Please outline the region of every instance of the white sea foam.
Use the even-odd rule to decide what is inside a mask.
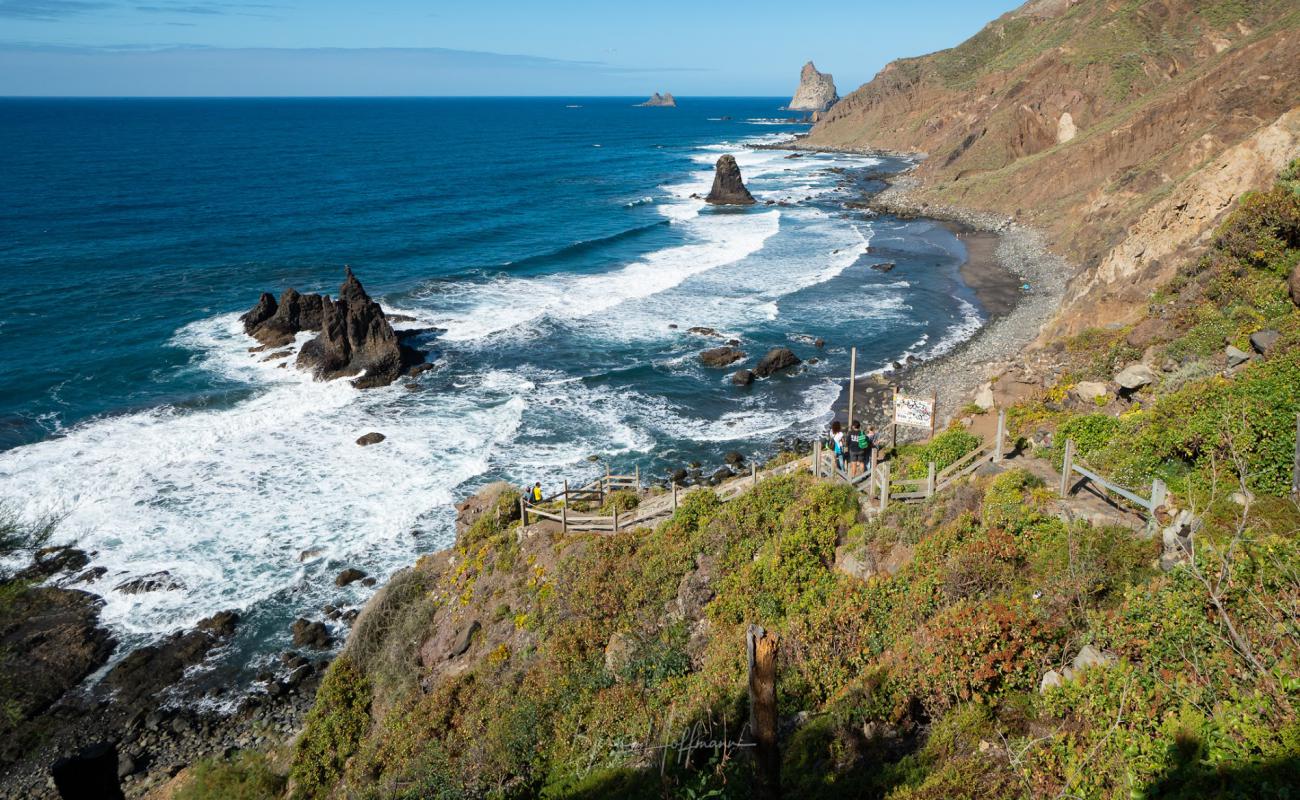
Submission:
[[[626,302],[652,296],[677,286],[689,277],[740,260],[761,249],[766,241],[778,231],[781,211],[773,210],[754,214],[713,216],[687,224],[688,243],[647,254],[640,260],[615,271],[585,276],[556,275],[539,278],[502,277],[491,283],[463,287],[463,299],[470,301],[444,317],[434,319],[433,324],[446,329],[445,340],[468,341],[519,328],[543,319],[578,320],[606,312]]]

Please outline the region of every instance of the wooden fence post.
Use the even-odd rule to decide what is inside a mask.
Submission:
[[[891,416],[892,420],[891,429],[891,448],[896,450],[898,445],[897,436],[898,431],[897,416],[897,407],[898,389],[896,385],[893,387],[893,398],[891,402]]]
[[[1068,496],[1068,491],[1071,484],[1070,478],[1073,465],[1073,455],[1074,445],[1072,439],[1067,439],[1065,445],[1063,460],[1062,474],[1060,486],[1060,495],[1063,499]]]
[[[613,511],[613,531],[616,535],[619,531],[619,512],[618,507],[616,502]]]
[[[813,449],[812,470],[814,478],[821,478],[821,455],[822,445],[819,437],[813,444]]]
[[[759,797],[774,800],[780,797],[780,761],[777,741],[776,660],[778,637],[756,625],[750,625],[746,637],[748,664],[748,690],[750,710],[750,730],[756,745],[756,759],[758,771]]]
[[[678,486],[676,481],[672,481],[671,484],[672,506],[672,510],[675,514],[678,509]]]
[[[1157,509],[1165,505],[1167,497],[1167,486],[1160,478],[1153,479],[1151,499],[1151,511],[1153,518]]]
[[[521,519],[523,526],[527,527],[528,523],[527,504],[526,500],[521,495],[520,500]]]
[[[1006,410],[999,410],[997,429],[994,452],[994,462],[1001,462],[1003,459],[1003,451],[1005,436]]]
[[[756,486],[758,481],[757,468],[755,464],[751,461],[751,473],[752,485]]]
[[[926,496],[929,497],[933,496],[936,490],[936,463],[932,461],[928,463],[928,470],[926,488]]]
[[[567,504],[562,504],[561,509],[561,513],[562,533],[567,534],[568,530],[567,521]]]
[[[566,478],[563,483],[562,508],[567,508],[568,502],[569,488],[569,484]]]
[[[883,512],[887,509],[890,497],[890,464],[887,462],[881,465],[882,471],[880,477],[880,511]]]
[[[854,416],[854,407],[856,372],[856,347],[851,347],[851,354],[850,374],[848,400],[847,423],[846,432],[852,429],[852,425]]]

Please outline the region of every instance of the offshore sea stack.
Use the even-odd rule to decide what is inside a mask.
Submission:
[[[711,191],[705,199],[707,203],[718,205],[753,205],[755,201],[743,182],[740,170],[733,156],[728,154],[720,157],[716,163],[714,180]]]
[[[319,381],[361,375],[352,384],[358,388],[372,388],[391,384],[406,368],[424,360],[420,353],[402,345],[380,306],[369,297],[351,270],[347,268],[337,301],[323,295],[304,295],[291,288],[283,294],[278,302],[268,293],[263,293],[257,304],[240,318],[246,332],[261,343],[259,350],[290,345],[300,331],[319,331],[317,336],[303,345],[296,359],[296,367],[311,371]]]
[[[812,61],[808,61],[801,70],[800,84],[787,108],[792,111],[806,111],[819,115],[839,100],[832,74],[819,72]]]
[[[661,94],[656,91],[648,100],[638,105],[638,107],[676,107],[676,102],[674,96],[670,93]]]

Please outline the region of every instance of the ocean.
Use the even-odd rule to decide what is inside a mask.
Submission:
[[[79,543],[108,574],[87,588],[105,598],[103,617],[127,650],[231,607],[245,612],[238,640],[220,656],[242,670],[255,670],[287,646],[293,618],[320,618],[322,605],[359,605],[374,589],[333,585],[338,570],[355,566],[380,579],[454,539],[454,503],[488,481],[582,482],[611,467],[657,479],[693,461],[714,469],[729,450],[758,459],[825,426],[848,373],[849,346],[857,346],[860,372],[887,369],[893,361],[939,356],[973,334],[987,315],[957,272],[965,256],[961,241],[937,222],[870,216],[842,205],[871,183],[864,173],[902,169],[897,159],[759,149],[805,128],[781,121],[783,98],[684,98],[677,109],[636,108],[628,98],[531,99],[0,100],[0,167],[10,198],[0,209],[0,501],[24,515],[60,514],[59,538]],[[260,361],[236,320],[265,291],[336,292],[347,264],[384,308],[443,331],[420,340],[435,368],[415,380],[365,392]],[[751,366],[772,346],[789,346],[806,362],[796,371],[737,388],[726,370],[702,367],[698,352],[738,338]],[[737,209],[705,206],[715,159],[733,153],[759,205]],[[128,578],[165,570],[183,586],[130,595],[113,588]],[[361,449],[353,441],[370,430],[386,434],[382,444]],[[722,339],[687,333],[693,325],[717,329]]]

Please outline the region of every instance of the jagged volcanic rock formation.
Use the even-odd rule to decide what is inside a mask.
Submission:
[[[812,61],[808,61],[801,70],[800,84],[787,108],[793,111],[823,112],[839,100],[832,74],[819,72]]]
[[[638,105],[638,107],[676,107],[676,102],[674,96],[670,93],[661,94],[656,92],[646,101]]]
[[[359,388],[371,388],[390,384],[406,369],[423,361],[421,354],[401,344],[380,306],[369,297],[351,270],[347,268],[345,281],[340,288],[338,301],[317,294],[303,295],[290,287],[278,302],[268,293],[263,293],[257,304],[240,318],[246,332],[262,344],[262,349],[290,344],[300,331],[319,331],[318,335],[303,346],[295,360],[298,368],[312,371],[317,379],[325,380],[362,375],[352,382]]]
[[[714,181],[709,195],[705,198],[708,203],[718,205],[753,205],[755,201],[743,182],[739,168],[733,156],[728,154],[720,157],[716,164]]]

